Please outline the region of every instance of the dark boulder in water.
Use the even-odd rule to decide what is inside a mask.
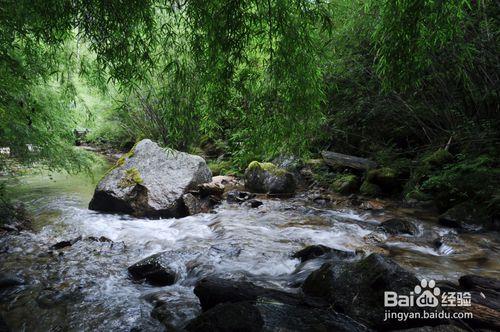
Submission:
[[[261,297],[272,299],[284,303],[299,304],[303,301],[298,295],[277,290],[264,288],[257,286],[250,282],[242,281],[234,281],[222,279],[215,277],[207,277],[199,280],[194,289],[195,295],[199,298],[202,309],[207,310],[214,307],[219,304],[229,302],[254,301]]]
[[[422,326],[434,323],[430,320],[425,321],[413,320],[409,322],[399,322],[395,320],[384,321],[385,310],[384,305],[384,291],[392,291],[404,295],[409,295],[420,282],[414,274],[406,270],[390,259],[380,254],[372,254],[360,261],[327,263],[323,264],[321,268],[311,273],[302,286],[303,291],[306,295],[320,297],[326,300],[334,309],[374,328],[380,329]],[[407,311],[412,310],[401,306],[398,310]]]
[[[20,286],[25,284],[25,280],[13,274],[6,274],[2,273],[1,275],[0,273],[0,289],[8,288],[13,287]]]
[[[188,324],[185,329],[191,332],[220,331],[302,331],[306,332],[313,331],[321,332],[326,331],[352,332],[361,331],[369,331],[366,327],[346,316],[331,310],[319,308],[315,308],[303,306],[297,306],[270,300],[265,298],[261,298],[255,301],[230,302],[221,304],[203,313]]]
[[[383,230],[387,233],[393,235],[399,235],[404,234],[411,235],[415,235],[418,231],[416,226],[410,221],[396,218],[392,218],[383,222],[380,227]]]
[[[263,205],[263,202],[258,200],[253,199],[249,201],[248,200],[248,205],[252,208],[257,208],[262,205]]]
[[[482,228],[493,230],[500,230],[500,222],[493,216],[489,215],[486,208],[469,202],[465,202],[454,206],[439,216],[438,220],[440,224],[447,227],[456,228],[462,231],[476,231]]]
[[[298,258],[302,262],[304,262],[321,256],[326,255],[330,258],[344,259],[348,259],[353,258],[357,255],[352,251],[345,251],[332,248],[322,245],[312,245],[298,251],[292,255],[292,258]]]
[[[367,331],[366,327],[346,316],[329,309],[327,304],[323,301],[281,291],[257,286],[249,282],[228,280],[212,277],[207,277],[198,282],[195,288],[195,293],[198,297],[204,312],[199,316],[191,321],[185,328],[189,331]]]
[[[248,201],[254,198],[256,195],[249,192],[236,190],[232,190],[227,193],[227,198],[226,198],[228,203],[235,203],[240,204],[244,202]]]
[[[155,286],[162,286],[171,285],[175,283],[178,277],[176,270],[171,267],[168,258],[162,252],[148,257],[134,264],[127,269],[132,278],[137,281],[143,280]]]
[[[77,242],[81,240],[83,238],[80,236],[78,237],[73,239],[61,241],[49,247],[50,250],[58,250],[69,247],[73,245]]]

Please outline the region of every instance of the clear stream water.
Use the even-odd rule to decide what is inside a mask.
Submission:
[[[460,275],[473,273],[500,278],[499,266],[500,250],[498,233],[476,234],[457,234],[452,230],[439,227],[433,222],[419,219],[414,210],[400,210],[389,212],[376,212],[335,209],[314,205],[304,194],[288,200],[263,200],[264,204],[257,209],[224,203],[212,213],[177,219],[156,220],[140,219],[122,215],[98,213],[87,209],[95,184],[88,176],[50,175],[28,175],[9,185],[11,196],[24,202],[35,215],[34,230],[0,237],[0,273],[14,274],[25,279],[26,285],[0,290],[0,314],[13,331],[129,331],[136,328],[146,331],[161,331],[164,327],[150,315],[155,301],[164,300],[171,309],[173,325],[181,326],[200,312],[197,298],[193,293],[193,284],[202,276],[213,274],[229,278],[249,280],[261,285],[295,291],[294,285],[322,263],[318,260],[302,264],[289,256],[306,245],[321,244],[340,249],[371,251],[384,251],[404,266],[415,271],[418,276],[455,281]],[[155,287],[131,281],[127,274],[127,267],[139,260],[160,251],[168,251],[181,276],[175,286]],[[389,237],[377,229],[377,224],[393,212],[413,218],[419,229],[419,234],[414,237]],[[74,238],[83,237],[71,247],[50,253],[49,247],[57,242]],[[437,249],[432,241],[440,236],[446,237],[445,245]],[[88,238],[103,236],[114,242],[98,242]],[[94,176],[98,179],[105,169],[97,169]]]

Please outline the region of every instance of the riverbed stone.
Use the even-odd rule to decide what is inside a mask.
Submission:
[[[21,278],[16,275],[12,274],[4,273],[0,273],[0,289],[8,288],[13,287],[24,285],[25,283],[24,279]]]
[[[410,322],[412,326],[402,324],[396,320],[388,320],[384,322],[384,291],[393,291],[399,294],[408,295],[419,282],[415,275],[400,266],[388,257],[378,254],[372,254],[359,261],[326,263],[322,265],[320,269],[312,272],[303,284],[302,289],[306,295],[320,297],[326,300],[336,310],[346,314],[354,319],[371,327],[379,329],[413,327],[426,325],[433,322],[416,320]],[[401,307],[401,311],[413,309]]]
[[[298,258],[301,262],[305,262],[309,260],[317,258],[324,255],[330,258],[339,259],[350,259],[356,256],[355,252],[351,251],[346,251],[332,248],[322,245],[310,245],[296,252],[292,256],[292,258]]]
[[[278,302],[263,298],[256,301],[245,301],[234,303],[223,303],[203,313],[199,316],[188,323],[186,330],[192,332],[219,331],[294,331],[314,332],[327,331],[351,332],[362,331],[369,331],[366,327],[355,321],[349,317],[331,310],[301,306],[296,306]]]
[[[161,252],[148,257],[134,264],[128,268],[128,272],[133,279],[137,281],[145,280],[147,282],[155,286],[165,286],[174,284],[178,277],[177,271],[169,265],[170,261],[165,253]]]
[[[222,303],[232,302],[233,303],[244,301],[255,301],[259,298],[266,298],[283,303],[294,304],[298,304],[302,303],[302,299],[297,295],[278,290],[264,288],[247,281],[240,281],[228,280],[211,276],[204,278],[197,282],[193,292],[199,299],[201,307],[205,311],[210,309]]]
[[[396,171],[388,167],[383,168],[375,169],[368,171],[366,177],[366,181],[371,184],[378,186],[384,193],[391,193],[399,187],[399,183]]]
[[[198,156],[174,150],[164,149],[148,139],[141,141],[128,153],[118,160],[115,166],[101,180],[96,187],[89,209],[107,212],[118,212],[132,214],[136,216],[161,217],[182,217],[188,214],[182,201],[182,196],[192,190],[196,190],[198,185],[209,182],[212,178],[211,173],[204,159]]]
[[[256,195],[252,193],[246,191],[232,190],[227,193],[226,198],[228,203],[235,203],[240,204],[244,202],[248,201],[254,198],[255,198]]]
[[[476,275],[466,275],[459,278],[459,285],[448,282],[439,282],[438,285],[442,292],[467,292],[470,296],[471,301],[470,305],[464,306],[452,306],[446,307],[449,312],[461,312],[470,313],[471,317],[465,318],[461,321],[474,328],[489,331],[500,331],[500,280]]]
[[[271,163],[261,163],[254,161],[250,163],[245,171],[245,185],[246,189],[252,192],[261,193],[274,194],[278,195],[283,194],[293,194],[295,191],[297,186],[297,182],[294,175],[286,170],[287,169],[280,168]]]
[[[471,202],[465,202],[456,205],[449,209],[447,211],[440,215],[438,220],[440,224],[447,227],[456,228],[462,231],[475,231],[484,228],[495,230],[500,230],[500,225],[495,221],[493,217],[489,216],[484,207],[475,204]]]
[[[252,208],[257,208],[263,205],[263,202],[255,199],[252,199],[247,202],[247,204]]]
[[[229,280],[215,277],[206,277],[198,282],[194,290],[195,295],[199,298],[203,313],[188,324],[186,328],[189,331],[333,331],[366,331],[367,328],[349,317],[329,309],[328,304],[320,299],[309,298],[304,296],[258,286],[250,282]]]
[[[366,179],[362,184],[360,188],[360,193],[364,195],[372,197],[377,196],[382,192],[381,188],[379,186],[369,182]]]
[[[49,247],[50,250],[58,250],[70,247],[82,239],[82,236],[78,236],[78,237],[68,240],[60,241]]]
[[[493,290],[500,293],[500,280],[492,278],[476,275],[464,275],[459,278],[459,285],[465,289],[478,290],[486,289]]]
[[[408,220],[396,218],[392,218],[383,222],[380,227],[383,230],[387,233],[393,235],[399,235],[403,234],[410,235],[415,235],[419,229],[415,226],[412,222]]]
[[[357,191],[359,187],[359,180],[357,176],[353,174],[338,174],[333,181],[331,186],[333,190],[341,194],[351,194]]]

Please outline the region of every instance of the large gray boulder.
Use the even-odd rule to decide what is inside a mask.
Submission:
[[[189,214],[182,198],[184,194],[197,189],[198,185],[211,181],[212,175],[204,159],[198,156],[172,150],[163,149],[149,139],[141,141],[128,153],[118,160],[115,166],[101,179],[96,188],[92,199],[89,205],[90,209],[99,211],[128,213],[137,216],[160,217],[182,217]]]

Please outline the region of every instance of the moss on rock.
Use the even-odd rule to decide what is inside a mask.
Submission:
[[[349,194],[354,192],[358,189],[358,185],[359,181],[357,176],[352,174],[340,174],[335,177],[335,178],[331,185],[331,187],[333,190],[342,194]]]
[[[416,188],[406,194],[405,196],[406,200],[410,200],[413,199],[419,201],[427,201],[432,199],[432,196],[428,194],[421,191],[420,189]]]
[[[397,189],[399,185],[397,176],[397,172],[393,169],[388,167],[376,169],[368,171],[366,178],[366,182],[376,185],[385,192],[392,192]]]
[[[137,168],[134,167],[126,170],[125,171],[124,177],[120,180],[119,185],[119,187],[124,188],[134,186],[137,184],[139,184],[143,183],[143,180]]]
[[[297,185],[294,175],[285,169],[278,167],[272,163],[266,162],[261,163],[256,161],[250,163],[245,171],[245,185],[247,189],[253,192],[276,194],[289,194],[294,193]]]
[[[277,167],[275,164],[268,162],[263,162],[253,161],[248,165],[247,170],[251,171],[259,169],[265,171],[269,172],[270,174],[278,176],[282,176],[286,174],[287,172],[285,169]]]
[[[453,161],[454,157],[451,153],[444,149],[441,148],[439,149],[428,156],[422,159],[422,162],[426,165],[437,167],[442,166],[449,163]]]
[[[380,194],[381,192],[381,190],[379,186],[375,184],[371,183],[366,180],[361,184],[360,190],[361,194],[368,196],[376,196]]]
[[[101,178],[101,180],[106,176],[112,171],[117,168],[121,167],[125,164],[126,160],[134,156],[134,152],[137,145],[137,143],[135,143],[133,147],[128,151],[130,152],[125,153],[117,160],[113,166],[112,166],[105,172]]]

